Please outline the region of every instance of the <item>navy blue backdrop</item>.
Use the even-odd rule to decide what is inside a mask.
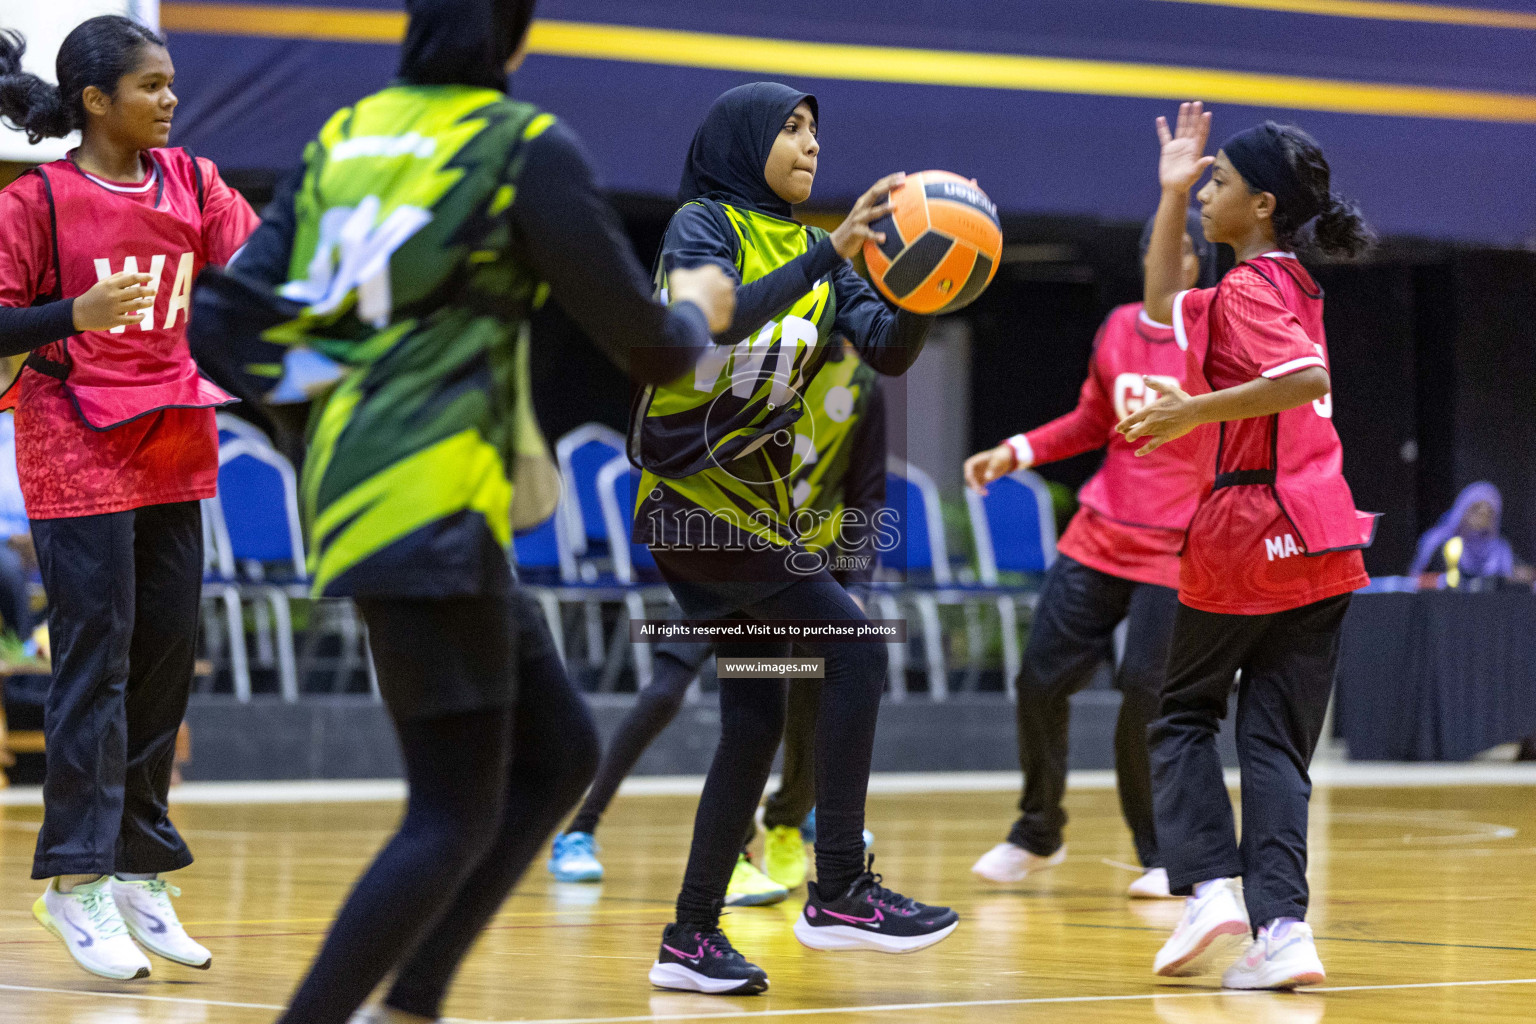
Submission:
[[[1382,232],[1514,246],[1536,237],[1532,155],[1536,144],[1536,12],[1511,0],[1386,6],[1393,18],[1313,15],[1195,0],[958,0],[934,4],[893,4],[883,0],[673,0],[543,0],[531,57],[514,81],[514,93],[560,114],[582,134],[611,188],[647,196],[672,193],[690,133],[713,95],[740,82],[769,76],[798,83],[821,97],[824,150],[816,204],[846,201],[888,170],[942,167],[976,177],[1005,212],[1139,220],[1155,199],[1153,117],[1196,92],[1216,103],[1218,139],[1265,116],[1297,122],[1319,136],[1335,168],[1337,188],[1358,198]],[[384,84],[395,69],[390,0],[323,4],[338,17],[316,20],[313,0],[280,18],[283,0],[260,7],[167,0],[162,6],[183,97],[177,140],[235,170],[288,168],[329,112]]]

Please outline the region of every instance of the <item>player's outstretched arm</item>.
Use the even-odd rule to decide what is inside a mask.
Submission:
[[[1183,436],[1201,424],[1270,416],[1320,399],[1329,393],[1331,386],[1328,371],[1319,366],[1312,366],[1277,378],[1260,377],[1238,386],[1192,397],[1175,384],[1149,377],[1144,378],[1146,385],[1161,395],[1157,401],[1127,416],[1117,427],[1128,441],[1147,440],[1135,454],[1145,455],[1171,440]]]
[[[615,212],[599,191],[590,163],[576,138],[558,122],[528,143],[527,158],[518,179],[512,213],[519,240],[536,272],[550,285],[551,294],[590,339],[614,361],[643,383],[672,380],[690,368],[703,348],[713,343],[712,328],[726,329],[734,309],[734,284],[719,267],[696,267],[692,275],[673,282],[670,309],[652,299],[652,280],[638,261]]]

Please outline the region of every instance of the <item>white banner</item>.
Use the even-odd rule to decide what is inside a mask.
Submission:
[[[19,31],[27,41],[24,69],[51,82],[56,82],[55,62],[58,49],[66,35],[81,22],[98,15],[112,13],[127,14],[158,27],[158,0],[49,0],[45,3],[38,0],[0,0],[0,26]],[[35,146],[28,144],[25,133],[0,127],[0,160],[37,163],[62,157],[66,151],[78,144],[78,134],[62,140],[48,139]]]

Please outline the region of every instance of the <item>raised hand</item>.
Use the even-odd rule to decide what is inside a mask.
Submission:
[[[1176,128],[1171,133],[1166,118],[1159,116],[1156,121],[1161,150],[1159,166],[1159,178],[1163,189],[1189,191],[1216,158],[1204,155],[1209,135],[1212,115],[1204,110],[1201,101],[1181,103]]]
[[[890,204],[882,201],[891,190],[905,179],[905,172],[896,172],[879,180],[861,196],[843,222],[830,235],[836,251],[845,259],[851,259],[859,250],[866,239],[873,239],[877,244],[885,242],[885,234],[870,230],[869,224],[890,212]]]
[[[143,310],[154,305],[157,290],[150,285],[151,275],[124,271],[100,280],[85,293],[73,300],[72,309],[73,326],[79,331],[101,331],[142,322]]]

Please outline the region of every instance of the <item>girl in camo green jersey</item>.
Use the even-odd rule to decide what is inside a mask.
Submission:
[[[923,347],[931,319],[891,310],[847,263],[866,238],[883,239],[869,224],[888,211],[883,199],[900,174],[877,181],[832,234],[795,222],[791,205],[808,200],[819,160],[818,103],[813,96],[771,82],[731,89],[715,101],[693,139],[675,213],[663,241],[656,282],[666,295],[680,267],[713,262],[741,282],[732,328],[691,372],[644,391],[631,420],[630,455],[643,469],[635,526],[688,618],[865,620],[862,610],[799,539],[808,530],[795,517],[792,469],[795,423],[805,413],[802,395],[843,334],[876,372],[903,374]],[[812,948],[910,952],[945,938],[959,921],[950,908],[925,906],[884,888],[864,864],[863,817],[875,726],[884,678],[884,651],[871,643],[809,642],[797,652],[826,660],[815,738],[818,877],[794,931]],[[766,989],[767,975],[737,952],[718,928],[718,917],[740,846],[771,767],[784,722],[785,686],[748,678],[721,682],[721,739],[701,798],[675,923],[667,927],[649,979],[662,988],[745,995]],[[718,645],[719,654],[740,657],[787,657],[791,645],[771,642]]]
[[[303,478],[303,500],[318,593],[355,598],[367,623],[380,688],[400,741],[410,795],[403,823],[358,883],[283,1019],[284,1024],[343,1024],[385,975],[394,976],[376,1021],[433,1021],[457,966],[526,866],[590,781],[598,750],[590,715],[566,678],[546,628],[516,584],[507,551],[521,389],[515,350],[531,309],[548,292],[597,343],[644,381],[680,375],[730,320],[732,283],[716,268],[681,273],[668,308],[658,303],[575,137],[550,115],[506,96],[506,79],[532,17],[532,0],[406,0],[409,19],[398,82],[337,113],[308,148],[300,175],[279,196],[228,274],[205,282],[198,301],[199,351],[250,389],[279,366],[289,345],[311,346],[343,365],[344,377],[316,406]]]

